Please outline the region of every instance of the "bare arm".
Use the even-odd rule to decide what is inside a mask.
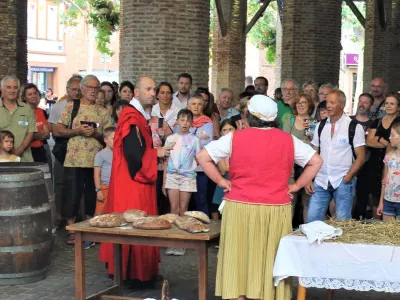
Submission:
[[[220,173],[217,168],[214,162],[210,156],[205,148],[204,147],[196,157],[197,161],[203,170],[206,175],[213,181],[219,185],[225,180]]]
[[[56,124],[58,125],[53,126],[53,135],[56,137],[60,137],[69,138],[74,137],[79,135],[79,133],[80,127],[73,129],[69,129],[67,126],[60,123]]]
[[[382,180],[381,192],[379,204],[377,211],[377,215],[379,215],[379,216],[383,214],[384,195],[385,191],[386,185],[388,182],[387,178],[388,174],[388,168],[386,162],[384,165]]]
[[[46,140],[50,138],[50,133],[49,126],[44,124],[42,130],[34,133],[33,138],[35,140]]]
[[[95,187],[96,189],[101,188],[101,168],[99,167],[94,167],[94,179]]]
[[[366,145],[370,147],[377,148],[385,148],[388,144],[388,143],[384,138],[380,138],[380,141],[378,142],[379,137],[376,136],[376,129],[371,129],[370,127],[369,132],[369,133],[366,140]]]
[[[350,182],[357,174],[360,169],[364,163],[365,161],[365,148],[364,146],[360,146],[360,147],[355,148],[355,152],[357,157],[355,161],[353,163],[350,169],[346,175],[345,174],[344,179],[346,182]]]
[[[304,187],[308,184],[314,179],[322,165],[323,161],[319,154],[315,153],[308,162],[304,168],[304,170],[300,176],[297,180],[295,184],[296,184],[298,189],[300,189]]]

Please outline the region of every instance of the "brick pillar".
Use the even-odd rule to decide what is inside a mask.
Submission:
[[[386,15],[386,28],[382,28],[379,19],[378,12],[377,1],[373,0],[367,0],[367,4],[365,34],[363,86],[364,91],[369,92],[370,88],[371,79],[375,77],[383,77],[387,82],[389,86],[389,91],[400,89],[400,0],[384,0]]]
[[[27,0],[1,0],[0,5],[0,79],[7,75],[15,75],[20,79],[21,83],[25,83],[27,80]]]
[[[221,0],[224,20],[227,26],[227,35],[222,37],[216,10],[214,13],[213,51],[213,62],[212,90],[216,97],[220,88],[232,88],[235,100],[238,100],[238,94],[244,90],[245,66],[245,32],[246,22],[247,0]]]
[[[190,73],[193,78],[193,88],[208,85],[209,50],[209,1],[187,0],[121,0],[122,14],[121,18],[122,24],[120,32],[120,80],[129,80],[134,81],[140,76],[152,76],[157,82],[167,81],[176,87],[177,75],[184,72]]]
[[[283,17],[282,59],[281,74],[282,80],[292,78],[296,80],[301,84],[308,80],[312,79],[318,82],[330,82],[336,85],[339,80],[340,56],[341,46],[340,42],[341,38],[341,8],[342,1],[334,0],[314,1],[316,0],[284,0]]]

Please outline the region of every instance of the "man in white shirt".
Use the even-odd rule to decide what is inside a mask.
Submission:
[[[186,73],[181,73],[183,74],[178,75],[178,92],[175,93],[173,97],[173,103],[176,107],[180,109],[184,109],[187,108],[188,102],[190,98],[190,92],[192,84],[192,77],[190,74]]]
[[[319,150],[322,158],[324,162],[313,183],[307,185],[306,190],[311,195],[309,206],[307,223],[317,220],[324,220],[331,198],[335,199],[337,219],[340,220],[351,219],[351,214],[354,191],[354,179],[365,160],[365,134],[361,124],[356,124],[353,142],[354,152],[356,157],[353,162],[353,152],[349,134],[349,127],[352,119],[343,113],[346,101],[345,94],[339,90],[332,90],[327,97],[327,101],[328,117],[319,137],[318,132],[322,122],[317,125],[312,143],[314,149]]]

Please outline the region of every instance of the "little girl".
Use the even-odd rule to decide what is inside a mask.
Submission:
[[[5,130],[1,131],[0,132],[0,142],[1,140],[0,149],[0,162],[20,162],[20,157],[16,156],[17,155],[12,154],[14,147],[14,140],[15,138],[12,132]]]
[[[224,194],[223,188],[217,186],[215,190],[212,203],[213,203],[213,205],[217,206],[217,209],[213,210],[217,212],[211,215],[213,219],[218,219],[218,209],[219,206],[222,202],[223,197],[225,193]],[[227,135],[228,133],[233,132],[237,130],[237,126],[235,122],[230,119],[223,120],[220,126],[221,130],[220,135],[221,133],[221,136]],[[217,166],[222,176],[226,179],[228,179],[229,165],[229,161],[230,160],[226,159],[220,161]]]
[[[163,192],[166,196],[165,190],[167,189],[172,213],[182,216],[187,211],[189,202],[191,197],[191,194],[197,192],[196,177],[196,172],[197,164],[195,157],[200,151],[200,139],[189,131],[192,125],[193,119],[193,113],[187,109],[181,109],[177,116],[177,123],[179,127],[179,132],[167,137],[165,145],[174,145],[174,148],[171,152],[166,166],[164,170],[164,181]],[[181,256],[185,254],[185,249],[181,248],[168,248],[165,255],[172,255]]]
[[[378,216],[383,214],[383,221],[386,222],[400,218],[400,123],[396,123],[392,125],[390,137],[390,142],[393,149],[385,155],[384,162],[384,167],[380,202],[377,211]]]

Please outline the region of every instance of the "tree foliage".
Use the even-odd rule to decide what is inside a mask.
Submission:
[[[278,14],[277,11],[277,5],[276,1],[271,1],[271,2],[266,10],[250,31],[247,37],[251,43],[260,49],[266,49],[266,59],[268,63],[273,64],[275,63],[276,51],[276,27]],[[247,18],[248,22],[251,20],[260,7],[260,0],[248,0],[247,13]]]
[[[54,0],[55,3],[64,3],[66,6],[66,10],[61,16],[61,22],[67,27],[76,27],[78,24],[78,19],[83,17],[86,22],[93,25],[93,27],[96,31],[96,36],[97,48],[100,53],[112,56],[114,53],[109,49],[111,35],[119,29],[119,0],[112,1],[102,0]]]

